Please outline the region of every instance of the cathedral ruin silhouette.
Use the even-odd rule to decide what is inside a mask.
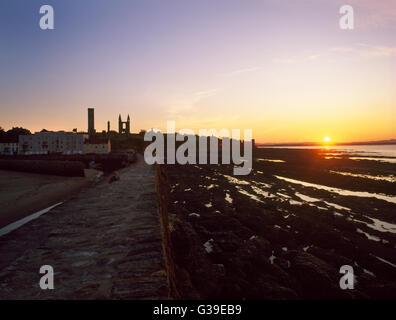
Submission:
[[[121,116],[120,114],[119,117],[119,133],[121,134],[125,134],[129,135],[130,133],[130,117],[128,113],[127,121],[125,122],[122,121]]]

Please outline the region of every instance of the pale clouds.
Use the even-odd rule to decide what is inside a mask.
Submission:
[[[264,67],[260,66],[255,66],[251,67],[243,68],[232,71],[225,74],[227,76],[233,76],[245,73],[258,71],[262,69]]]
[[[317,60],[325,55],[321,53],[316,53],[314,54],[303,55],[299,56],[300,57],[294,56],[289,58],[285,57],[281,58],[275,58],[272,60],[274,63],[285,64],[294,64],[303,63],[308,61]]]
[[[388,58],[396,56],[396,47],[388,46],[375,45],[361,44],[357,44],[352,46],[336,47],[330,49],[331,52],[336,53],[340,53],[353,54],[365,58]]]
[[[355,58],[370,59],[389,58],[396,57],[396,46],[372,45],[361,43],[344,46],[336,46],[323,51],[324,52],[318,53],[305,55],[301,55],[299,58],[295,56],[290,58],[277,58],[273,59],[273,62],[283,64],[292,64],[305,63],[311,61],[316,61],[326,59],[326,60],[331,59],[333,62],[335,58],[339,58],[342,56],[354,56]]]
[[[169,108],[167,108],[168,114],[172,115],[176,115],[180,116],[186,113],[188,113],[194,110],[196,104],[204,100],[216,95],[220,89],[209,89],[202,91],[198,91],[186,97],[181,98],[177,99],[169,104]]]
[[[193,96],[193,102],[197,103],[198,102],[202,100],[210,97],[216,95],[219,90],[217,89],[209,89],[211,90],[199,91],[194,93]]]
[[[273,62],[277,63],[286,64],[293,64],[299,62],[300,60],[296,58],[275,58],[274,60],[273,58]]]

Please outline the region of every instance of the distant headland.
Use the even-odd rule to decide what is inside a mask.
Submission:
[[[335,142],[328,145],[326,144],[328,146],[336,146],[357,145],[391,145],[396,144],[396,139],[391,139],[387,140],[383,140],[367,141],[349,142],[339,143]],[[291,142],[289,143],[256,143],[256,146],[271,146],[275,147],[286,146],[321,146],[325,145],[321,142]]]

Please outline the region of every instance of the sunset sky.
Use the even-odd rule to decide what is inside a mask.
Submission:
[[[86,0],[82,1],[72,0],[0,0],[0,126],[7,129],[21,125],[31,130],[87,130],[87,107],[95,107],[95,126],[98,131],[105,130],[107,120],[111,121],[112,129],[118,130],[118,114],[125,119],[130,113],[132,132],[153,128],[166,129],[166,120],[176,120],[177,129],[252,129],[257,142],[289,142],[322,141],[325,136],[339,142],[396,138],[396,0],[390,0],[228,0]],[[39,27],[39,9],[42,4],[53,5],[55,12],[55,30],[42,31]],[[355,29],[348,31],[339,29],[339,8],[346,3],[355,8]]]

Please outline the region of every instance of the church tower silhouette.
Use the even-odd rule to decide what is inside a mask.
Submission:
[[[127,121],[125,122],[122,121],[121,115],[119,115],[119,133],[121,134],[125,134],[129,135],[130,133],[130,117],[128,113]]]

